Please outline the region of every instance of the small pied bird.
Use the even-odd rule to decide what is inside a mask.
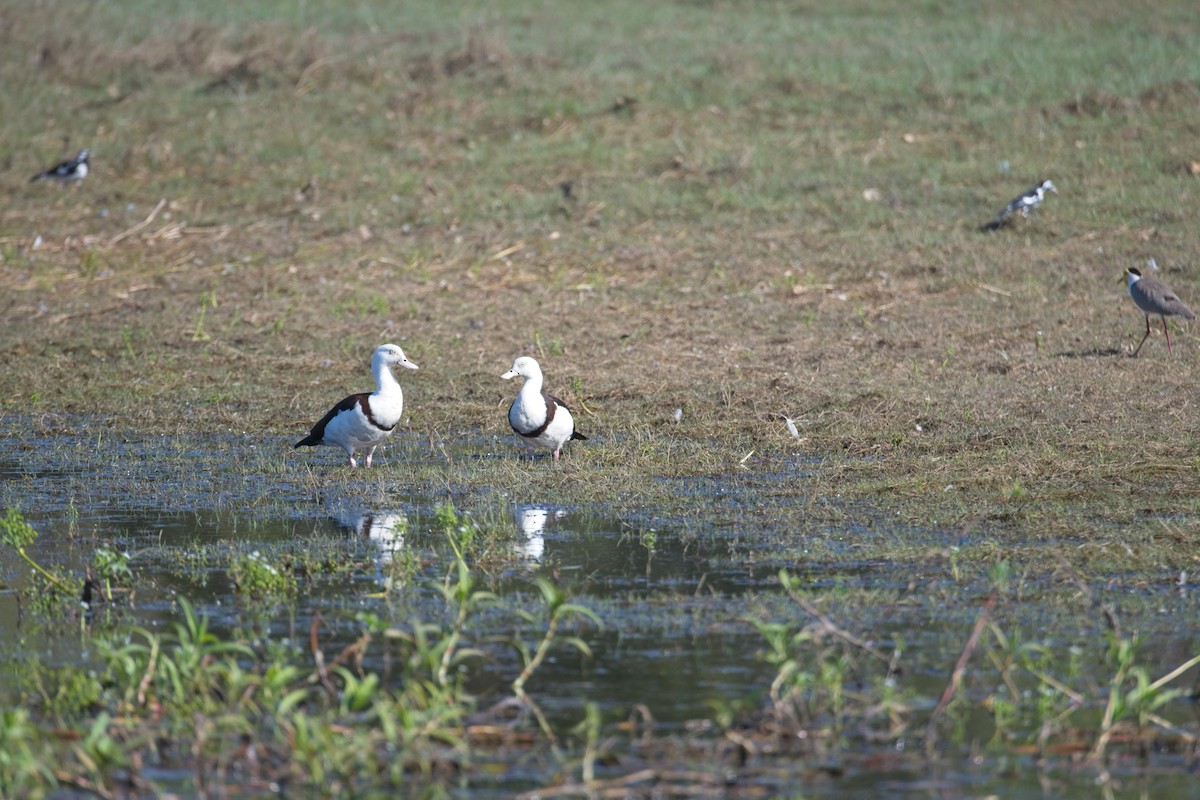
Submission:
[[[998,229],[1009,223],[1011,214],[1019,212],[1021,216],[1027,218],[1030,211],[1034,209],[1042,203],[1047,191],[1058,193],[1055,186],[1051,180],[1043,180],[1035,186],[1021,195],[1015,198],[990,221],[981,227],[981,231],[992,231]]]
[[[90,153],[89,149],[82,149],[75,158],[64,161],[34,176],[30,183],[48,179],[60,182],[64,184],[77,184],[88,174]]]

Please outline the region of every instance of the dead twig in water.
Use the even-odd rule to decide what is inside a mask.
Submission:
[[[809,614],[817,619],[823,630],[841,639],[851,645],[871,655],[884,663],[889,665],[888,672],[889,677],[894,674],[895,666],[895,656],[888,656],[870,643],[856,636],[838,625],[814,604],[798,592],[790,580],[784,580],[783,585],[790,598]]]
[[[709,796],[726,788],[726,776],[689,770],[664,770],[648,768],[607,780],[543,787],[515,796],[521,800],[532,800],[536,798],[567,797],[602,798],[623,798],[631,796],[675,796],[690,797]]]
[[[147,661],[147,666],[145,674],[139,683],[137,695],[137,700],[139,707],[145,707],[147,700],[147,692],[150,685],[156,672],[160,649],[160,640],[156,637],[151,637],[151,651],[150,656]]]
[[[316,669],[316,675],[319,681],[330,697],[337,697],[337,691],[329,677],[328,671],[323,652],[319,645],[319,636],[320,616],[319,612],[314,612],[310,628],[310,649]]]
[[[1066,560],[1060,556],[1058,560],[1060,569],[1065,572],[1069,580],[1073,583],[1089,604],[1096,608],[1102,613],[1109,628],[1113,635],[1118,638],[1122,635],[1119,621],[1112,607],[1108,604],[1096,600],[1086,583]]]
[[[361,671],[366,650],[372,639],[372,635],[368,632],[363,634],[354,642],[348,645],[330,662],[328,666],[337,666],[351,663],[357,669]]]
[[[988,598],[974,625],[972,632],[957,661],[951,676],[951,680],[944,691],[927,724],[925,746],[927,758],[932,758],[937,739],[936,725],[939,718],[961,687],[967,664],[977,644],[998,599],[993,593]]]

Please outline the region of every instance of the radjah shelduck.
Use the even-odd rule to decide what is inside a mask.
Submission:
[[[508,412],[508,420],[519,441],[532,459],[534,448],[551,451],[555,462],[559,459],[562,446],[571,439],[586,440],[586,436],[577,431],[571,411],[563,401],[543,391],[543,374],[537,361],[531,357],[519,357],[513,363],[510,369],[499,377],[507,380],[521,375],[525,380]]]
[[[33,176],[30,183],[42,180],[51,180],[66,184],[77,184],[85,178],[89,171],[89,163],[90,153],[89,149],[82,149],[74,159],[66,160],[48,169]]]
[[[355,451],[366,450],[365,467],[371,467],[374,450],[390,437],[400,421],[403,411],[403,391],[392,371],[393,367],[400,366],[414,370],[419,367],[408,359],[401,348],[394,344],[384,344],[374,351],[371,364],[376,384],[374,392],[353,394],[345,398],[328,411],[313,427],[308,436],[296,443],[294,447],[323,445],[339,447],[346,451],[350,468],[356,467]]]
[[[1042,180],[1032,188],[1015,198],[990,221],[980,228],[984,231],[996,230],[1007,224],[1012,214],[1018,213],[1023,217],[1028,217],[1029,212],[1038,207],[1043,201],[1047,192],[1057,193],[1057,189],[1051,180]]]
[[[1187,305],[1161,281],[1151,276],[1144,276],[1138,268],[1129,267],[1123,276],[1127,283],[1127,290],[1132,299],[1145,316],[1146,332],[1132,354],[1135,358],[1151,332],[1149,316],[1153,314],[1159,315],[1162,319],[1164,332],[1169,352],[1173,352],[1166,321],[1166,316],[1180,316],[1189,320],[1195,319],[1195,315]]]

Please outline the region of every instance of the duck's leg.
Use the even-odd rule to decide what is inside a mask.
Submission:
[[[1173,352],[1171,342],[1169,335],[1168,327],[1165,315],[1162,318],[1163,326],[1169,353]]]
[[[376,448],[375,446],[372,446],[367,452],[365,459],[365,467],[369,468],[372,466],[373,454]]]

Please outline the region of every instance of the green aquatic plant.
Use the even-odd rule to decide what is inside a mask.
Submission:
[[[53,759],[48,757],[38,727],[30,718],[29,712],[22,708],[0,709],[0,797],[11,798],[44,796],[48,787],[54,785],[55,777],[51,766]]]
[[[5,516],[0,519],[0,541],[9,546],[46,582],[47,586],[59,592],[71,595],[78,595],[79,588],[74,580],[45,568],[31,557],[26,549],[38,539],[37,531],[26,521],[18,508],[11,506],[6,511]]]
[[[96,577],[104,582],[104,598],[112,599],[112,584],[132,580],[132,572],[129,565],[130,558],[129,553],[106,547],[102,547],[97,549],[93,556],[92,564]]]
[[[110,698],[119,702],[119,708],[131,712],[153,706],[165,706],[176,713],[198,711],[208,708],[214,697],[213,691],[223,685],[233,657],[252,658],[255,652],[243,643],[223,640],[210,631],[208,617],[197,615],[186,599],[179,598],[183,621],[175,623],[173,633],[160,635],[141,628],[134,628],[127,634],[133,641],[125,641],[126,637],[99,639],[98,644],[106,663],[105,681],[119,697]]]
[[[584,742],[584,749],[580,758],[581,770],[581,778],[584,784],[591,784],[596,778],[596,762],[606,755],[604,743],[601,739],[602,729],[602,716],[599,706],[593,702],[587,702],[585,708],[585,717],[576,727],[574,732],[582,735]]]
[[[1019,628],[1007,632],[999,622],[993,621],[987,624],[988,640],[983,650],[996,676],[995,689],[986,696],[980,705],[992,715],[995,729],[991,744],[1003,747],[1022,741],[1036,743],[1042,750],[1049,740],[1061,732],[1072,715],[1087,704],[1087,697],[1071,687],[1081,675],[1080,652],[1076,647],[1071,649],[1064,665],[1061,653],[1037,640],[1025,640]]]
[[[1200,654],[1194,656],[1156,680],[1152,679],[1149,667],[1138,660],[1140,638],[1122,636],[1113,630],[1108,637],[1107,660],[1113,670],[1108,686],[1108,695],[1097,738],[1090,755],[1094,759],[1102,758],[1113,736],[1124,723],[1133,727],[1140,754],[1146,757],[1143,730],[1153,726],[1172,731],[1178,728],[1157,713],[1166,705],[1190,694],[1182,688],[1168,686],[1200,663]]]
[[[230,575],[234,583],[235,590],[242,598],[265,599],[282,598],[294,595],[297,589],[297,583],[293,574],[270,563],[258,549],[250,553],[237,555],[230,566]]]
[[[895,684],[903,647],[899,639],[888,654],[838,624],[811,600],[801,579],[781,569],[779,579],[788,596],[811,620],[805,624],[749,619],[766,644],[760,657],[777,670],[768,689],[771,716],[783,730],[803,730],[812,747],[839,747],[849,726],[853,723],[859,736],[897,737],[909,726],[911,710]]]
[[[455,556],[453,568],[438,587],[453,618],[448,630],[439,632],[438,643],[429,651],[439,653],[437,661],[436,678],[439,685],[445,687],[449,684],[451,670],[465,659],[479,655],[478,651],[470,650],[460,652],[458,646],[464,635],[468,620],[472,614],[483,606],[494,603],[497,599],[494,593],[476,588],[476,582],[464,556],[462,544],[450,529],[444,526]],[[459,525],[457,532],[461,533],[465,527],[473,529],[469,526]],[[449,506],[449,513],[453,516],[453,508]]]
[[[128,763],[129,754],[111,732],[113,721],[108,713],[100,712],[92,723],[86,734],[72,749],[71,754],[79,766],[82,780],[76,779],[80,783],[86,782],[93,786],[102,786],[110,782],[112,771]]]
[[[968,685],[987,687],[987,694],[979,705],[991,714],[995,728],[991,744],[1004,749],[1022,741],[1036,746],[1039,754],[1050,752],[1052,746],[1087,753],[1091,762],[1107,759],[1114,738],[1133,746],[1140,757],[1146,758],[1148,745],[1159,736],[1194,742],[1194,733],[1163,716],[1163,709],[1192,695],[1186,689],[1170,685],[1200,665],[1199,653],[1154,679],[1150,667],[1139,655],[1140,638],[1123,634],[1113,609],[1093,599],[1086,584],[1067,570],[1081,592],[1103,615],[1109,625],[1104,660],[1109,669],[1100,676],[1094,674],[1091,649],[1074,644],[1065,651],[1014,627],[1010,630],[994,617],[996,594],[990,596],[953,671],[951,681],[927,728],[927,750],[936,739],[933,723],[944,710],[960,733],[966,721],[965,704],[957,702],[968,690]],[[994,589],[1001,590],[1008,586],[1010,569],[1005,561],[989,569],[988,577]],[[976,649],[983,651],[991,671],[976,669],[974,677],[969,679],[968,659]]]
[[[95,710],[102,698],[104,689],[97,675],[91,670],[84,670],[71,666],[57,667],[44,664],[32,656],[17,676],[25,704],[36,705],[43,714],[56,720],[67,720]]]
[[[435,527],[446,537],[453,540],[464,556],[470,558],[474,569],[487,572],[497,565],[509,564],[514,557],[510,543],[518,536],[518,530],[510,510],[503,504],[491,503],[475,509],[470,513],[464,512],[448,501],[437,505],[434,515]]]
[[[451,502],[447,502],[438,505],[435,510],[435,523],[444,535],[454,542],[456,552],[470,552],[473,548],[481,533],[479,526],[473,521],[469,515],[459,512]]]
[[[538,706],[524,690],[528,681],[543,663],[555,645],[562,644],[576,650],[587,658],[592,658],[592,651],[585,641],[577,636],[560,636],[559,628],[573,618],[587,621],[599,628],[603,627],[601,620],[594,612],[584,606],[567,602],[567,596],[553,581],[540,577],[535,580],[546,616],[545,626],[535,647],[531,648],[522,639],[514,638],[511,643],[519,655],[523,667],[521,672],[512,682],[512,689],[517,698],[533,711],[544,734],[554,743],[556,738],[551,727]],[[532,625],[538,625],[538,619],[532,613],[518,609],[517,614]]]

